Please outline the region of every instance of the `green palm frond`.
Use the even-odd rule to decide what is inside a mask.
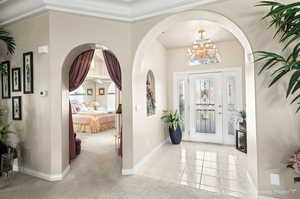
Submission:
[[[262,18],[265,19],[270,18],[271,22],[269,27],[275,27],[276,29],[274,36],[275,37],[281,34],[280,41],[281,42],[286,42],[286,43],[283,49],[284,50],[297,40],[300,39],[300,26],[299,22],[300,18],[300,2],[293,3],[289,4],[282,4],[277,2],[271,1],[261,1],[257,6],[271,7],[270,8],[269,12]]]
[[[286,75],[291,74],[286,94],[287,98],[292,96],[296,94],[300,89],[300,43],[299,44],[300,36],[300,2],[292,3],[288,4],[284,4],[274,1],[261,1],[257,6],[269,7],[269,12],[262,19],[270,19],[270,23],[269,28],[273,26],[276,30],[274,34],[274,38],[279,36],[279,42],[284,44],[283,51],[289,47],[294,46],[292,52],[290,52],[288,56],[282,56],[276,53],[269,52],[263,51],[258,51],[254,53],[259,57],[254,62],[263,62],[258,73],[259,75],[263,72],[273,68],[272,78],[273,78],[269,86],[270,87],[272,86]],[[296,95],[298,96],[292,98],[291,104],[295,103],[299,105],[299,107],[296,112],[300,112],[300,102],[296,102],[300,100],[300,94]]]
[[[0,41],[3,41],[6,46],[8,51],[10,54],[14,54],[15,49],[16,45],[14,38],[10,35],[10,33],[6,31],[2,28],[0,28]]]

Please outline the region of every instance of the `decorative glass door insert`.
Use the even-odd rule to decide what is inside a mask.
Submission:
[[[196,140],[200,140],[206,142],[211,142],[218,143],[222,142],[222,107],[221,82],[221,75],[216,73],[216,74],[200,74],[190,76],[190,89],[191,125],[191,130],[190,135]]]

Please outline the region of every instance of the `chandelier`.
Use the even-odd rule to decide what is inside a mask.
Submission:
[[[198,37],[193,43],[192,47],[188,49],[188,51],[189,61],[190,65],[209,64],[214,63],[218,63],[221,61],[220,56],[216,47],[215,43],[209,39],[205,39],[204,36],[205,31],[203,30],[199,30],[198,32],[199,36]]]

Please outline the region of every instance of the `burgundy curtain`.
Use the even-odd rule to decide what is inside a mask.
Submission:
[[[69,91],[71,92],[75,90],[80,87],[80,86],[84,81],[89,71],[91,62],[92,62],[93,57],[95,49],[91,49],[84,52],[77,56],[73,63],[69,72]],[[72,114],[71,105],[69,105],[69,146],[70,160],[76,158],[76,142],[74,130],[73,125]]]
[[[115,84],[117,88],[121,91],[122,90],[122,86],[121,71],[120,64],[118,60],[114,54],[111,51],[107,50],[103,50],[104,59],[107,67],[108,72],[112,80]],[[121,134],[121,139],[119,151],[119,155],[122,156],[122,126],[120,126]],[[120,116],[121,118],[121,115]]]
[[[104,57],[108,72],[111,78],[115,84],[118,89],[121,90],[122,90],[122,86],[121,71],[120,65],[118,60],[114,54],[111,51],[107,50],[103,50],[103,53]]]

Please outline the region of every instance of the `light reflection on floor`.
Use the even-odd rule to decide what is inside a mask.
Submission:
[[[219,145],[207,144],[188,142],[184,142],[180,145],[176,145],[166,144],[153,154],[137,171],[138,175],[145,176],[161,180],[179,184],[216,193],[245,199],[246,198],[251,198],[250,184],[247,177],[247,156],[232,147]]]

